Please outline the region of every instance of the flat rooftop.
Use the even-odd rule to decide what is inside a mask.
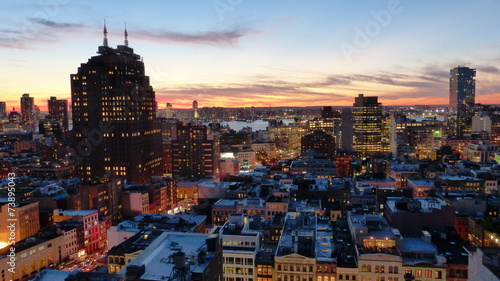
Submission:
[[[332,238],[333,233],[332,232],[332,226],[329,220],[318,220],[316,230],[316,239],[315,243],[316,259],[319,261],[335,261],[337,258],[332,258],[332,254],[335,250],[334,242]]]
[[[435,183],[433,179],[408,179],[408,182],[412,182],[413,184],[417,186],[434,187],[434,183]]]
[[[179,231],[185,227],[188,232],[193,230],[192,228],[196,227],[202,223],[206,220],[206,216],[200,215],[196,215],[178,214],[174,215],[160,214],[141,214],[130,219],[122,222],[117,225],[117,231],[122,232],[137,232],[144,229],[157,229],[175,231]]]
[[[139,278],[142,280],[166,280],[171,274],[174,267],[174,254],[181,252],[185,253],[186,260],[186,264],[189,268],[187,271],[187,281],[191,273],[199,273],[203,272],[207,264],[199,264],[197,259],[199,251],[206,251],[206,239],[210,237],[210,234],[190,233],[172,233],[166,232],[161,235],[135,259],[130,262],[127,266],[122,269],[119,274],[125,274],[128,266],[138,266],[145,265],[145,273]],[[207,260],[209,260],[210,253],[207,253]]]
[[[411,212],[412,204],[416,206],[420,205],[417,211],[421,213],[432,213],[433,210],[439,210],[448,205],[444,201],[438,198],[414,198],[410,200],[406,201],[402,201],[402,198],[396,197],[388,197],[386,202],[386,206],[391,209],[393,213],[402,213]],[[404,208],[406,203],[407,209]],[[405,203],[399,203],[401,202],[407,202]],[[400,208],[396,207],[400,205]]]
[[[420,238],[405,238],[398,242],[398,247],[401,252],[424,252],[428,253],[432,252],[437,254],[437,250],[435,246],[431,243],[427,242]]]
[[[66,278],[72,275],[74,275],[79,271],[66,271],[58,270],[46,269],[37,274],[34,280],[41,281],[65,281]]]
[[[96,210],[67,210],[61,211],[60,209],[59,214],[59,215],[64,216],[84,216],[99,212]]]

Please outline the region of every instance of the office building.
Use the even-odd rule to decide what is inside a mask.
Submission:
[[[24,94],[23,94],[20,100],[21,106],[21,112],[22,122],[23,124],[27,124],[31,121],[32,121],[34,110],[34,98],[29,96],[30,95],[26,93]]]
[[[354,149],[360,153],[360,157],[369,157],[371,154],[381,152],[382,148],[381,142],[382,140],[382,104],[378,102],[378,96],[365,97],[362,93],[355,99],[353,106],[353,114],[354,120],[353,124],[354,130]]]
[[[84,181],[80,186],[81,208],[84,210],[98,210],[101,217],[111,216],[112,220],[115,221],[122,219],[123,204],[121,201],[121,196],[123,185],[122,179],[110,179],[102,178],[89,181]]]
[[[474,116],[475,94],[475,82],[476,70],[465,66],[459,66],[450,70],[449,95],[449,118],[450,134],[459,136],[463,136],[464,134],[471,133],[472,129],[472,117]]]
[[[344,108],[342,109],[341,118],[341,128],[339,134],[339,140],[340,138],[339,147],[342,149],[349,151],[353,150],[353,122],[352,109],[350,108]]]
[[[6,103],[4,102],[0,102],[0,118],[3,118],[7,116],[6,105]]]
[[[25,92],[20,99],[21,109],[21,123],[27,131],[34,131],[37,124],[37,122],[35,122],[35,109],[34,98],[29,96],[30,95],[26,93]]]
[[[218,151],[219,146],[217,136],[209,132],[207,127],[200,123],[183,123],[179,122],[175,131],[172,137],[172,152],[173,157],[172,162],[173,176],[196,178],[217,175],[219,170]]]
[[[155,121],[155,93],[149,81],[149,77],[145,75],[145,68],[140,56],[134,53],[133,49],[128,47],[128,43],[119,46],[115,49],[108,46],[106,36],[108,31],[104,28],[104,44],[98,48],[98,55],[91,58],[80,66],[77,73],[71,75],[71,84],[75,158],[78,162],[77,173],[82,179],[89,180],[96,176],[100,177],[104,176],[122,178],[132,182],[149,182],[151,176],[162,175],[161,132]]]
[[[314,130],[314,133],[308,134],[301,138],[301,152],[303,153],[312,150],[316,153],[324,153],[330,161],[335,154],[335,140],[333,136],[321,130]]]
[[[51,99],[47,100],[48,104],[49,118],[59,123],[64,132],[66,132],[69,130],[68,115],[68,101],[66,100],[59,100],[55,97],[51,97],[49,98]]]

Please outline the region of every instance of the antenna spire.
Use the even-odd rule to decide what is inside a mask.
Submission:
[[[103,46],[108,47],[108,42],[107,35],[108,31],[107,33],[106,22],[104,18],[104,22],[103,35],[104,35],[103,40]]]
[[[124,38],[124,45],[127,46],[128,46],[128,34],[126,25],[126,21],[125,23]]]

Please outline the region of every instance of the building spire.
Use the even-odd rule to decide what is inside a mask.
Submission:
[[[104,35],[103,40],[103,46],[108,47],[108,42],[107,35],[108,31],[107,33],[106,22],[104,18],[104,22],[103,35]]]
[[[125,23],[124,38],[124,45],[128,47],[128,31],[127,33],[126,21]]]

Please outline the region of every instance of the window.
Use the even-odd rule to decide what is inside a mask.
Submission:
[[[391,266],[389,266],[389,272],[387,273],[393,273],[393,267]]]
[[[425,277],[428,278],[432,278],[432,271],[430,270],[426,270],[425,276],[426,275]]]
[[[415,276],[419,278],[423,277],[422,276],[422,270],[419,269],[415,271]]]
[[[435,279],[442,279],[442,271],[435,271]]]
[[[394,268],[394,273],[398,273],[398,268],[396,265]]]

